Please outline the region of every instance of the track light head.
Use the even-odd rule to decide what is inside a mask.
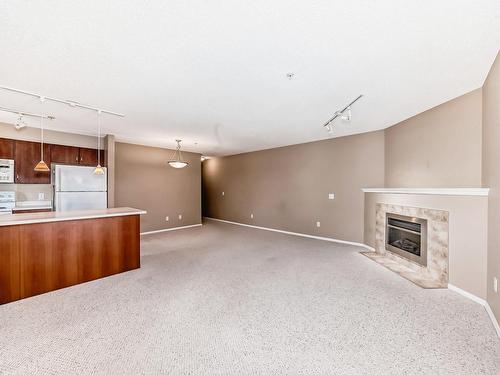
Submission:
[[[27,126],[27,125],[24,120],[22,114],[19,114],[19,116],[15,124],[15,128],[16,130],[20,130]]]
[[[330,134],[333,133],[333,125],[332,125],[335,119],[339,118],[344,121],[349,122],[350,122],[352,118],[351,105],[358,101],[363,95],[359,95],[358,97],[341,110],[336,111],[333,116],[324,126]]]
[[[344,113],[340,116],[343,121],[347,121],[347,122],[351,121],[352,115],[351,109],[349,106]]]

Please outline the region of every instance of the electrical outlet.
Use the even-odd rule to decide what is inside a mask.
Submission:
[[[493,280],[493,288],[495,293],[499,292],[498,291],[498,281],[497,277],[494,277]]]
[[[169,219],[169,216],[166,216],[165,218],[165,222],[166,220],[168,223]]]
[[[322,226],[321,225],[320,221],[318,221],[317,220],[316,225],[318,228]]]
[[[223,190],[221,194],[223,197],[225,194],[225,192]]]
[[[43,193],[38,193],[38,200],[45,200],[45,194]]]
[[[178,217],[179,220],[182,220],[182,214],[179,214]]]
[[[250,216],[251,219],[255,218],[254,217],[253,212]]]
[[[335,194],[333,193],[329,193],[328,198],[329,200],[333,200],[335,198]]]

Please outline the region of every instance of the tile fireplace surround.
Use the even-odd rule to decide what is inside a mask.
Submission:
[[[449,215],[448,211],[426,208],[397,205],[393,204],[377,203],[376,208],[375,241],[375,252],[363,252],[363,254],[373,260],[403,277],[424,288],[448,288],[449,263],[448,259],[449,239]],[[385,244],[386,234],[386,213],[415,217],[427,220],[427,266],[425,267],[400,256],[396,254],[386,250]]]

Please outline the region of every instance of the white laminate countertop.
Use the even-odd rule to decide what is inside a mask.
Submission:
[[[52,207],[52,201],[48,200],[44,200],[40,201],[17,201],[14,209],[17,210],[27,210],[46,209],[51,209]]]
[[[51,212],[32,213],[16,214],[0,215],[0,226],[6,226],[41,223],[76,220],[93,219],[122,216],[137,215],[142,215],[148,213],[145,211],[128,207],[122,207],[120,208],[114,208],[91,210],[70,211],[58,212],[59,211]]]

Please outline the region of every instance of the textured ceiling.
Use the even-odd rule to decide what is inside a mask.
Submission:
[[[399,1],[393,0],[363,1],[229,1],[176,0],[172,1],[37,1],[4,0],[0,2],[0,84],[126,113],[125,119],[103,116],[103,130],[122,140],[173,148],[176,138],[184,139],[184,149],[212,155],[230,154],[329,138],[322,125],[337,110],[361,93],[365,95],[353,108],[352,123],[338,122],[333,137],[385,128],[416,114],[481,86],[500,46],[500,1]],[[43,111],[58,117],[47,126],[57,130],[94,135],[96,127],[95,113],[55,103],[40,104],[37,99],[0,91],[0,105],[26,111]],[[0,120],[13,122],[13,116],[0,112]],[[289,71],[295,74],[291,81],[285,76]]]

